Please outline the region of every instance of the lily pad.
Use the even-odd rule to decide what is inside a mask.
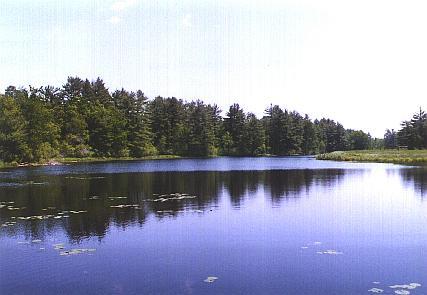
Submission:
[[[412,283],[408,284],[400,285],[395,285],[389,286],[390,288],[395,289],[407,289],[411,290],[412,289],[416,289],[416,288],[421,286],[421,284],[417,283]]]
[[[207,283],[212,283],[216,281],[218,278],[218,277],[213,276],[209,276],[203,281]]]
[[[377,293],[382,293],[385,291],[382,289],[377,288],[373,288],[369,290],[368,291],[368,292]]]
[[[60,256],[75,255],[84,253],[89,252],[93,252],[97,250],[95,249],[73,249],[65,251],[60,251]]]
[[[400,295],[406,295],[410,294],[410,291],[402,289],[403,290],[395,290],[394,293]]]
[[[322,254],[337,255],[341,255],[344,253],[336,250],[327,250],[322,252],[324,253]]]

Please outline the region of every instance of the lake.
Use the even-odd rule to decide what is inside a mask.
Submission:
[[[389,164],[318,161],[311,157],[237,158],[223,158],[189,159],[115,162],[22,168],[0,170],[0,294],[376,294],[427,294],[427,167],[412,167]]]

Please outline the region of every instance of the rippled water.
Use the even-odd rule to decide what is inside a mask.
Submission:
[[[286,158],[228,158],[119,162],[0,170],[0,294],[374,294],[379,291],[383,294],[427,294],[427,168],[386,164],[367,164],[318,161],[309,157],[290,157]]]

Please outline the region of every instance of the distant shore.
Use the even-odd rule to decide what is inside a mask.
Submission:
[[[386,149],[384,150],[368,150],[346,151],[337,151],[318,155],[315,157],[319,160],[349,161],[364,162],[379,162],[384,163],[407,164],[427,164],[427,150],[408,150]]]
[[[384,163],[407,164],[427,164],[427,150],[407,150],[387,149],[385,150],[366,150],[344,151],[337,151],[329,153],[318,154],[315,159],[319,160],[347,161],[362,162],[377,162]],[[138,158],[128,157],[117,158],[115,157],[86,157],[82,158],[64,157],[57,157],[45,162],[35,163],[5,163],[0,161],[0,169],[5,168],[27,167],[46,166],[64,165],[78,163],[93,163],[100,162],[123,161],[151,160],[174,159],[179,159],[184,157],[176,155],[157,155]],[[266,154],[258,156],[270,157],[274,157],[274,155]]]
[[[116,161],[122,161],[145,160],[150,160],[173,159],[178,159],[182,157],[175,155],[158,155],[156,156],[150,156],[138,158],[126,157],[119,158],[109,157],[94,157],[74,158],[70,157],[60,158],[55,158],[45,162],[35,163],[8,163],[0,162],[0,169],[3,168],[29,167],[44,166],[51,166],[68,164],[79,163],[107,162]]]

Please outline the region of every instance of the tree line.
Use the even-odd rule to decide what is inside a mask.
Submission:
[[[377,148],[381,142],[362,131],[346,129],[339,123],[327,118],[312,120],[306,115],[284,109],[277,105],[268,106],[263,117],[258,119],[253,113],[246,112],[237,104],[231,105],[224,117],[217,104],[207,104],[200,100],[188,102],[174,97],[148,99],[141,90],[135,92],[122,89],[110,93],[103,81],[99,78],[93,81],[86,80],[71,76],[61,88],[50,86],[26,89],[9,86],[0,97],[0,160],[7,162],[41,162],[57,157],[141,157],[154,155],[211,156],[219,155],[250,156],[270,154],[275,155],[305,155],[342,150]]]
[[[414,114],[410,120],[406,120],[401,122],[401,128],[397,131],[387,129],[384,138],[384,144],[385,148],[394,148],[401,147],[409,149],[427,149],[427,114],[420,108],[418,112]]]

